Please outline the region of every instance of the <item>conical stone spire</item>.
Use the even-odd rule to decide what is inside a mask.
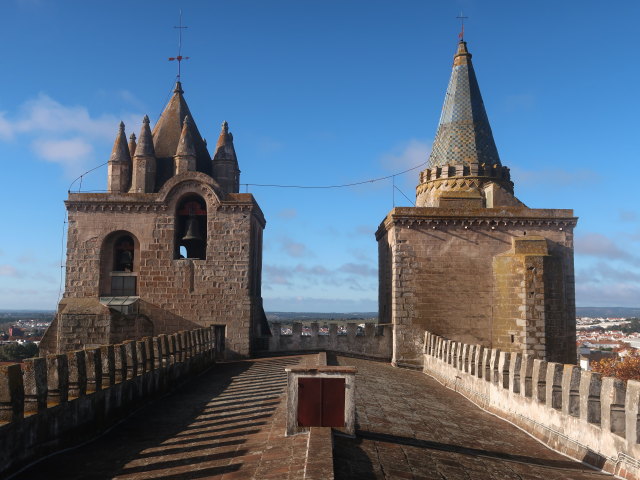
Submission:
[[[125,124],[121,121],[119,125],[119,131],[115,140],[109,162],[121,163],[126,162],[130,162],[131,158],[129,150],[127,143],[125,132]]]
[[[145,115],[139,137],[138,142],[133,159],[133,171],[130,192],[137,193],[154,193],[157,167],[153,140],[149,124],[149,117]]]
[[[233,136],[229,131],[228,124],[225,120],[222,124],[221,132],[217,142],[215,154],[213,160],[213,176],[226,193],[238,193],[239,189],[239,176],[240,172],[233,142]]]
[[[119,126],[119,130],[115,140],[110,158],[108,164],[108,180],[107,191],[114,193],[122,193],[128,191],[131,180],[131,158],[126,139],[124,122],[120,122]]]
[[[130,137],[129,138],[129,142],[128,146],[130,155],[132,158],[135,154],[136,148],[137,146],[136,141],[136,137],[134,133],[131,133]]]
[[[429,168],[441,167],[445,165],[469,165],[473,163],[484,164],[488,166],[500,166],[501,164],[471,60],[472,55],[468,52],[466,42],[460,41],[454,59],[453,69],[447,91],[438,128],[429,159]]]
[[[194,156],[195,158],[196,153],[192,135],[191,132],[191,120],[188,114],[184,119],[183,126],[178,144],[176,155],[181,156]]]
[[[189,128],[196,156],[196,170],[211,175],[211,157],[199,132],[193,117],[183,95],[184,91],[180,82],[176,82],[173,94],[153,129],[153,142],[158,165],[157,182],[158,188],[174,174],[174,157],[177,151],[183,128],[183,122],[186,116],[190,116]]]
[[[155,156],[155,150],[152,136],[149,124],[150,124],[149,117],[145,115],[139,137],[135,156]]]
[[[176,175],[189,171],[195,171],[196,152],[191,131],[191,121],[189,116],[187,115],[184,120],[180,138],[174,159]]]

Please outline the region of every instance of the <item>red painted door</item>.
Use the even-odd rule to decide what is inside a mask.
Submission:
[[[302,377],[298,379],[298,408],[297,417],[298,425],[308,427],[312,426],[335,427],[344,427],[344,419],[345,383],[345,378],[320,378]]]

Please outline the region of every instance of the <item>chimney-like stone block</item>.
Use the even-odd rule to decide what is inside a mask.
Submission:
[[[502,381],[502,377],[499,366],[499,360],[501,351],[498,349],[490,349],[490,373],[491,383],[495,385],[499,385]]]
[[[102,374],[102,388],[104,389],[112,386],[116,384],[115,375],[116,365],[114,345],[104,345],[100,347]]]
[[[175,352],[176,362],[183,362],[184,360],[184,346],[182,340],[182,332],[176,332],[178,333],[174,334],[175,340]]]
[[[47,395],[48,391],[47,380],[47,368],[46,359],[42,357],[37,357],[24,360],[22,365],[24,392],[25,396],[24,405],[25,414],[32,414],[45,411],[47,407]]]
[[[458,368],[458,357],[457,350],[459,347],[459,342],[454,341],[450,341],[450,363],[453,367],[454,368]]]
[[[581,370],[578,366],[566,364],[563,369],[562,390],[562,409],[563,413],[576,417],[580,417],[580,394]]]
[[[579,395],[580,397],[580,418],[588,423],[597,424],[601,424],[601,400],[602,378],[601,374],[589,371],[582,371],[580,375]]]
[[[171,334],[167,336],[168,341],[169,355],[169,359],[171,364],[175,364],[178,360],[178,351],[177,338],[176,334]]]
[[[0,366],[0,421],[9,422],[15,422],[21,420],[24,416],[24,403],[25,397],[23,381],[23,376],[20,364],[13,364],[9,365]]]
[[[533,381],[534,356],[530,354],[523,354],[522,358],[520,374],[520,390],[521,394],[528,398],[534,397],[534,386],[536,385]]]
[[[470,372],[469,371],[469,357],[470,345],[466,344],[462,344],[461,357],[461,370],[466,373]]]
[[[99,347],[85,348],[85,358],[87,378],[87,385],[86,390],[88,394],[102,389],[102,373],[101,352]]]
[[[562,385],[564,366],[565,365],[554,362],[549,362],[547,366],[546,387],[546,404],[548,407],[560,410],[562,407]]]
[[[125,378],[128,380],[133,378],[138,375],[137,350],[137,342],[133,340],[128,340],[123,343],[126,360],[126,374]]]
[[[141,375],[147,372],[148,367],[146,353],[146,345],[144,340],[136,341],[136,354],[137,374]]]
[[[161,334],[157,337],[159,344],[159,352],[161,360],[161,365],[164,367],[168,366],[170,361],[169,358],[170,353],[169,346],[169,340],[167,334]]]
[[[124,344],[114,344],[115,364],[115,377],[116,383],[120,383],[127,379],[127,359],[126,352]]]
[[[161,336],[157,336],[152,338],[152,345],[153,353],[152,355],[153,359],[154,369],[162,368],[164,365],[162,340]]]
[[[626,414],[625,409],[626,385],[623,380],[609,377],[602,377],[601,402],[601,425],[603,430],[611,432],[621,437],[626,438]]]
[[[626,406],[626,439],[629,444],[632,445],[640,443],[640,410],[639,406],[640,398],[640,381],[630,380],[627,383],[625,404]]]
[[[156,368],[154,354],[153,341],[153,337],[143,337],[142,341],[144,342],[144,346],[146,359],[146,370],[150,372]]]
[[[484,372],[484,355],[485,347],[481,345],[476,345],[476,349],[475,356],[476,367],[475,376],[478,378],[483,378]]]
[[[532,384],[533,390],[533,398],[541,403],[546,404],[547,394],[547,369],[548,365],[547,362],[536,358],[533,362]]]
[[[509,389],[509,385],[510,379],[509,372],[511,355],[510,352],[506,352],[500,351],[498,358],[498,366],[497,379],[498,383],[501,387],[505,389]]]
[[[292,325],[292,335],[294,339],[294,341],[299,341],[299,340],[302,335],[302,323],[300,322],[294,322]]]
[[[68,401],[69,373],[66,354],[51,354],[46,357],[47,363],[48,401],[48,406],[64,403]]]
[[[522,359],[522,353],[511,353],[509,364],[509,383],[508,387],[510,391],[516,394],[521,394],[521,381]]]
[[[492,376],[492,366],[491,362],[492,354],[492,349],[485,348],[483,354],[483,365],[484,371],[483,373],[485,381],[491,382]]]
[[[78,351],[67,352],[67,360],[69,372],[69,398],[71,399],[86,395],[87,383],[86,357],[84,350],[76,350]]]

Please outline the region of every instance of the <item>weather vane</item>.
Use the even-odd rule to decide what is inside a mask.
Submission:
[[[182,39],[182,30],[189,27],[182,25],[182,12],[180,9],[179,26],[174,26],[174,28],[179,29],[178,55],[175,57],[169,57],[169,61],[178,61],[178,69],[177,80],[180,81],[181,77],[181,61],[189,59],[191,57],[184,57],[181,55]]]
[[[458,35],[461,41],[464,41],[464,20],[470,18],[468,17],[463,15],[462,11],[459,16],[455,17],[461,20],[461,31]]]

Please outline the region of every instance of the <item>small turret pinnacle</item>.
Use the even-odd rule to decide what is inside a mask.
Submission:
[[[136,141],[136,137],[134,133],[131,133],[131,134],[129,138],[129,143],[128,145],[131,158],[135,155],[136,148],[137,146]]]
[[[196,152],[191,131],[191,120],[188,114],[184,119],[183,126],[181,134],[176,153],[176,156],[193,156],[195,159]]]
[[[183,94],[184,92],[182,88],[181,82],[179,81],[177,81],[173,92],[176,93]]]
[[[213,159],[213,175],[225,192],[233,192],[237,193],[239,190],[239,176],[240,172],[233,142],[233,137],[229,130],[228,124],[225,120],[222,124],[220,135],[217,142],[215,153]]]
[[[111,155],[109,162],[116,163],[120,163],[131,162],[131,158],[128,146],[127,145],[125,131],[125,124],[121,121],[119,125],[119,130],[115,141],[113,147]]]
[[[136,156],[155,156],[153,141],[149,124],[150,123],[149,119],[147,115],[145,115],[139,138],[138,144],[136,150]]]

